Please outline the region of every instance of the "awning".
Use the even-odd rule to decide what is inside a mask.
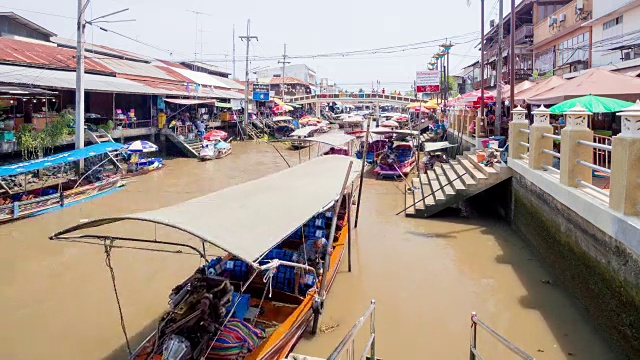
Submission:
[[[183,99],[165,98],[164,101],[167,102],[178,104],[186,105],[203,104],[215,104],[217,100],[205,99]]]
[[[58,93],[41,89],[28,87],[8,86],[0,86],[0,93],[5,93],[13,95],[17,95],[17,96],[26,94],[31,95],[54,95]]]
[[[373,134],[379,135],[390,134],[395,134],[409,136],[418,136],[420,132],[416,131],[406,130],[395,130],[384,128],[374,128],[369,131]]]
[[[229,103],[225,103],[220,102],[216,103],[216,107],[225,108],[233,108],[233,105]]]
[[[115,151],[123,147],[121,144],[113,142],[106,142],[104,143],[95,144],[84,148],[53,155],[44,158],[3,166],[0,167],[0,177],[16,175],[49,167],[61,164],[75,161],[89,157]]]
[[[322,135],[311,137],[304,140],[316,142],[333,146],[343,146],[356,139],[354,136],[349,135],[341,133],[327,133]]]
[[[349,175],[349,183],[355,179],[360,169],[359,161],[349,157],[336,155],[329,155],[314,159],[289,169],[261,178],[165,208],[134,214],[90,220],[55,233],[50,239],[74,239],[73,235],[68,234],[126,220],[147,222],[164,225],[184,232],[230,253],[245,261],[255,264],[263,255],[286,238],[308,220],[331,205],[340,196],[346,175]],[[351,174],[346,173],[351,162]],[[88,234],[81,241],[88,241]],[[95,239],[99,244],[101,239]]]

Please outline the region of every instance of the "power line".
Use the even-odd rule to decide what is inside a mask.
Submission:
[[[3,8],[8,9],[14,11],[20,11],[44,15],[57,17],[75,20],[77,19],[74,17],[67,16],[63,15],[50,13],[37,11],[32,10],[22,9],[4,6],[0,6],[0,8]]]

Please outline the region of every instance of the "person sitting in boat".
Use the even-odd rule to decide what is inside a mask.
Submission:
[[[305,244],[300,246],[298,253],[294,256],[293,261],[316,269],[317,276],[321,276],[323,271],[323,261],[327,254],[331,255],[333,249],[329,247],[328,241],[324,238],[319,238],[314,240],[308,240]],[[299,296],[300,279],[303,274],[307,272],[300,268],[296,268],[294,283],[294,294]]]

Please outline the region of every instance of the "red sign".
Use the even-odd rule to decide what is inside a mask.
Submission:
[[[416,87],[416,93],[435,93],[440,92],[440,85],[421,85],[417,86]]]

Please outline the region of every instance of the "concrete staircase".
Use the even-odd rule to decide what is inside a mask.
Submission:
[[[414,191],[408,189],[405,196],[407,210],[404,214],[408,217],[414,217],[423,218],[428,217],[442,210],[458,203],[511,177],[511,169],[502,163],[487,167],[482,164],[478,163],[476,155],[479,150],[468,151],[446,164],[437,164],[433,170],[428,170],[426,174],[421,174],[411,180]]]
[[[90,143],[96,144],[104,142],[113,142],[112,138],[108,133],[101,129],[99,129],[96,131],[91,131],[87,129],[86,128],[85,137],[87,138],[92,142]]]
[[[195,140],[189,140],[185,138],[181,139],[173,132],[167,129],[163,129],[162,133],[167,136],[167,138],[181,149],[184,154],[188,157],[197,158],[199,155],[202,144],[197,137]]]

